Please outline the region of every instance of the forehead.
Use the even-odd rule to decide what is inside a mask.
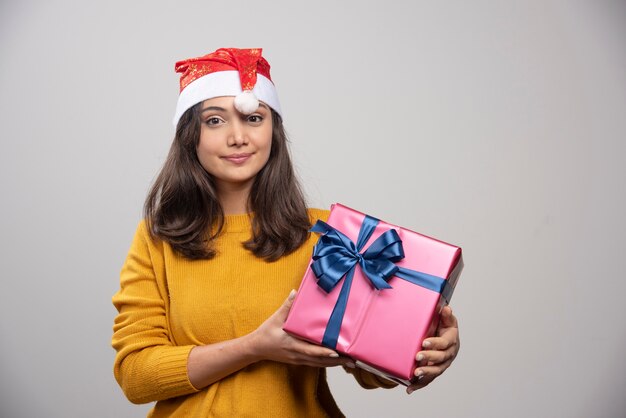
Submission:
[[[231,106],[234,102],[234,96],[219,96],[221,97],[216,97],[204,100],[202,103],[204,104],[211,105],[226,105],[231,104]]]
[[[210,107],[218,107],[230,111],[230,110],[235,111],[234,102],[234,96],[222,96],[204,100],[202,103],[202,110]],[[265,109],[266,111],[270,111],[269,106],[263,102],[259,101],[259,110]]]

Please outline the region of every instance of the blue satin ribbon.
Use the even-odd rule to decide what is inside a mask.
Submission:
[[[394,276],[439,293],[448,294],[447,281],[442,278],[424,273],[396,266],[395,262],[399,261],[405,257],[401,239],[394,228],[382,233],[362,254],[361,251],[371,236],[379,222],[378,219],[366,215],[360,229],[356,244],[340,231],[320,220],[311,228],[311,232],[323,233],[314,248],[311,267],[318,280],[318,285],[328,293],[345,277],[341,290],[328,322],[322,341],[323,345],[335,349],[345,312],[356,265],[358,264],[365,275],[374,287],[379,290],[392,288],[387,282]]]

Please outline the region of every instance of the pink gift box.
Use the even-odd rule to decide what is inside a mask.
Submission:
[[[360,233],[368,225],[374,230],[352,264],[356,263],[351,284],[347,274],[328,292],[318,285],[318,279],[312,267],[313,259],[309,265],[283,328],[287,332],[302,339],[321,345],[326,345],[355,360],[357,366],[407,386],[414,378],[416,363],[415,357],[424,339],[434,335],[439,319],[439,312],[449,301],[463,266],[460,248],[406,229],[386,223],[339,204],[331,206],[331,211],[327,224],[339,231],[356,244]],[[392,259],[393,263],[402,269],[386,279],[390,288],[377,289],[368,275],[364,274],[362,259],[368,258],[367,250],[381,247],[377,243],[393,237],[400,240],[404,256]],[[334,268],[342,263],[335,263],[335,253],[326,260]],[[327,337],[334,328],[339,332],[329,344]],[[338,298],[344,285],[349,288],[342,291],[347,297],[347,303]],[[410,281],[401,272],[408,272],[419,279]],[[376,276],[380,267],[365,267]],[[321,237],[315,249],[324,241]],[[333,325],[328,326],[332,314]],[[336,252],[333,248],[326,252]]]

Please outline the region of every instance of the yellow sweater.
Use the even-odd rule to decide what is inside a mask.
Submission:
[[[217,256],[211,260],[189,260],[174,252],[167,243],[151,240],[144,222],[140,223],[121,273],[120,290],[113,296],[113,302],[119,313],[115,320],[112,344],[117,352],[114,367],[115,377],[130,401],[136,403],[157,402],[148,417],[302,417],[343,416],[329,392],[324,369],[266,361],[255,363],[201,390],[194,388],[187,377],[187,358],[193,346],[209,344],[240,337],[253,331],[281,305],[291,290],[298,288],[317,238],[314,234],[295,252],[274,262],[261,260],[242,247],[241,243],[250,237],[250,222],[247,215],[227,216],[223,233],[216,242]],[[368,388],[387,385],[367,373],[350,370],[362,386]],[[310,219],[327,219],[328,211],[309,209]]]

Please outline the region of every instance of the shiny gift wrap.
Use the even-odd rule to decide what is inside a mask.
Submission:
[[[310,263],[283,328],[292,335],[317,344],[326,346],[352,358],[358,366],[407,386],[414,379],[415,357],[424,339],[433,336],[438,324],[440,311],[449,301],[463,266],[460,248],[400,227],[389,224],[339,204],[334,204],[327,223],[319,221],[312,230],[321,234]]]

